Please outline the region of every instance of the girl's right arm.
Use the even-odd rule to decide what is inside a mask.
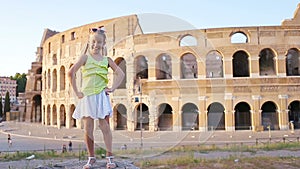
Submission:
[[[84,65],[87,59],[87,55],[83,54],[75,64],[71,66],[70,70],[68,72],[68,77],[70,81],[72,87],[75,93],[78,98],[82,98],[84,96],[82,92],[78,90],[76,82],[76,73],[79,69],[80,67]]]

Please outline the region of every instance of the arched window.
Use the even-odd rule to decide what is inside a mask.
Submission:
[[[299,70],[300,72],[299,67],[299,50],[295,48],[291,48],[293,49],[289,49],[286,55],[286,75],[289,76],[298,76],[300,75]]]
[[[196,105],[192,103],[186,103],[182,108],[182,130],[198,130],[199,128],[199,111]]]
[[[57,90],[57,73],[56,69],[54,69],[52,75],[52,92],[58,91]]]
[[[213,51],[209,52],[206,58],[206,77],[209,78],[214,78],[223,77],[223,62],[221,54],[217,51]]]
[[[249,77],[249,67],[248,54],[246,52],[242,51],[237,51],[233,56],[232,64],[233,70],[233,77]]]
[[[52,61],[53,65],[57,65],[57,54],[53,54]]]
[[[156,79],[171,79],[172,77],[172,64],[171,57],[169,55],[165,54],[162,54],[156,58]]]
[[[248,38],[246,34],[242,32],[234,32],[236,33],[232,33],[231,36],[231,43],[248,43]]]
[[[191,35],[187,35],[183,37],[180,41],[180,46],[197,46],[197,39]]]
[[[48,83],[47,81],[48,87],[46,88],[50,89],[51,85],[51,73],[49,68],[48,70],[47,77],[48,81]]]
[[[146,57],[144,56],[140,56],[135,59],[135,64],[136,78],[137,80],[140,76],[141,79],[147,79],[148,77],[148,61]]]
[[[235,130],[250,130],[251,128],[251,118],[250,107],[248,103],[244,102],[241,102],[237,104],[234,109],[235,110],[234,114],[235,124]]]
[[[275,64],[275,55],[273,51],[271,49],[267,48],[262,50],[259,55],[259,66],[260,74],[261,76],[276,75]]]
[[[221,103],[215,102],[211,104],[210,104],[207,109],[208,130],[225,130],[225,109]]]
[[[189,53],[186,54],[181,57],[181,78],[184,79],[190,79],[197,78],[198,74],[198,68],[196,58],[193,54]]]
[[[65,83],[66,85],[65,80],[65,75],[66,77],[65,72],[65,68],[63,65],[60,69],[60,88],[61,92],[63,90],[65,90]]]
[[[264,130],[268,130],[269,129],[274,130],[278,130],[279,128],[279,124],[277,108],[274,102],[271,101],[267,101],[267,102],[263,104],[261,108],[262,112],[261,114],[262,124],[264,126]]]

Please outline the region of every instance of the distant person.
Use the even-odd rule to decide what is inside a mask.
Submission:
[[[125,144],[121,146],[121,150],[127,150],[127,145]]]
[[[87,164],[82,167],[85,169],[91,168],[96,161],[94,150],[94,120],[99,118],[99,126],[102,132],[104,141],[106,148],[107,168],[115,168],[116,164],[113,162],[112,145],[112,135],[109,124],[109,119],[112,115],[112,108],[110,103],[109,94],[115,90],[121,83],[125,75],[120,68],[111,58],[106,56],[107,52],[105,47],[106,39],[105,31],[101,28],[93,28],[90,32],[88,44],[85,47],[82,54],[79,59],[70,69],[68,73],[72,87],[76,95],[79,99],[79,103],[77,105],[72,117],[76,119],[82,119],[84,127],[84,138],[88,151],[88,155],[89,155]],[[76,78],[76,73],[82,66],[82,89],[77,89]],[[109,66],[114,72],[115,77],[111,88],[108,87],[108,70]]]
[[[62,152],[62,153],[66,153],[67,151],[66,145],[64,144],[63,143]]]
[[[68,148],[69,146],[69,152],[73,151],[72,150],[72,141],[69,141]]]
[[[10,148],[12,145],[12,139],[10,134],[8,134],[8,144]]]

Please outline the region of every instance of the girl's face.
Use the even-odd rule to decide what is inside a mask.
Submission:
[[[99,51],[102,51],[105,44],[105,39],[104,35],[103,35],[96,33],[92,35],[91,36],[90,41],[89,45],[90,43],[90,53],[93,54],[97,54],[102,53]]]

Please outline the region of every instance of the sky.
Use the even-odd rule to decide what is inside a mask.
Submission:
[[[227,27],[262,26],[279,26],[284,19],[292,19],[298,4],[298,0],[105,0],[90,0],[86,1],[80,0],[53,0],[49,1],[23,0],[0,0],[0,76],[13,76],[17,73],[28,73],[32,62],[36,61],[35,51],[40,45],[43,33],[46,28],[60,32],[83,25],[108,19],[135,14],[137,14],[143,24],[141,27],[149,32],[162,31],[165,30],[157,30],[158,27],[163,28],[164,24],[152,24],[156,21],[148,16],[164,16],[159,18],[178,21],[178,27],[183,26],[181,29],[197,29]]]

